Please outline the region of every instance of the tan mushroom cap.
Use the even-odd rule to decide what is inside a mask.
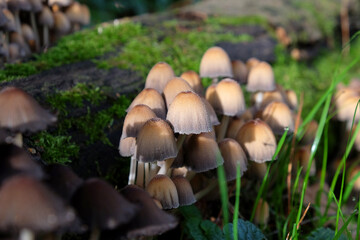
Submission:
[[[246,155],[242,148],[241,147],[238,142],[237,143],[234,139],[226,138],[219,142],[219,148],[221,152],[221,154],[224,160],[224,165],[226,176],[227,181],[230,181],[236,179],[236,174],[237,166],[239,163],[240,167],[241,176],[243,176],[244,172],[247,171],[247,160]]]
[[[246,62],[246,66],[248,70],[248,73],[251,69],[251,68],[255,66],[261,62],[259,59],[252,57],[253,58],[249,58]]]
[[[223,163],[223,159],[220,152],[218,145],[215,140],[209,133],[203,133],[198,135],[192,135],[186,143],[184,147],[184,162],[185,166],[187,166],[189,170],[196,172],[204,172],[216,168]]]
[[[242,62],[243,61],[237,60],[232,61],[233,78],[241,84],[246,84],[247,82],[248,70],[246,66],[247,65]]]
[[[44,130],[48,125],[53,124],[57,120],[55,116],[52,115],[42,108],[32,97],[22,90],[14,87],[5,87],[0,93],[0,127],[11,129],[12,131],[16,131],[23,132],[28,131],[35,132],[40,130]]]
[[[342,105],[337,107],[338,112],[337,113],[337,118],[341,121],[352,121],[355,111],[357,104],[360,98],[360,96],[353,96],[349,97],[343,101]],[[360,118],[360,111],[359,106],[358,108],[355,115],[355,121],[358,122]]]
[[[54,28],[56,32],[61,34],[65,34],[69,32],[71,28],[71,24],[69,19],[67,18],[65,14],[59,11],[53,13],[54,19]]]
[[[230,122],[225,136],[228,138],[230,138],[235,139],[237,134],[237,133],[242,126],[248,121],[241,117],[234,117],[236,118],[232,118]]]
[[[188,180],[183,176],[177,175],[179,176],[172,177],[172,180],[176,187],[179,199],[179,206],[185,206],[190,205],[196,202],[196,200],[191,186]]]
[[[165,121],[159,118],[154,118],[149,120],[144,124],[142,128],[138,134],[136,141],[136,152],[135,156],[138,161],[145,162],[162,161],[171,158],[176,158],[178,150],[177,149],[174,134],[169,124]]]
[[[50,28],[52,28],[54,25],[54,17],[49,7],[45,6],[43,6],[43,8],[40,14],[38,19],[40,24],[41,25],[46,26]]]
[[[239,84],[235,81],[231,79],[227,78],[222,80],[216,85],[215,92],[211,97],[212,101],[210,102],[214,108],[215,112],[228,116],[238,116],[242,114],[245,110],[245,101],[243,93]]]
[[[164,175],[159,174],[154,177],[151,180],[146,188],[146,191],[154,198],[160,201],[162,205],[163,209],[167,209],[178,208],[179,206],[179,199],[176,187],[172,180],[168,177]]]
[[[87,25],[89,24],[91,19],[90,20],[91,16],[90,11],[87,5],[83,4],[81,4],[81,19],[80,23],[83,25]]]
[[[270,214],[269,209],[269,204],[264,200],[260,198],[260,199],[256,208],[255,213],[254,220],[255,224],[258,224],[265,225],[268,223]]]
[[[260,62],[260,63],[251,68],[248,78],[247,89],[249,92],[262,91],[272,91],[276,89],[275,81],[274,77],[274,73],[271,66],[268,63],[264,62]]]
[[[180,77],[185,80],[198,95],[203,96],[204,94],[204,89],[202,85],[200,76],[194,71],[186,71],[188,72],[184,72]]]
[[[212,125],[212,126],[219,125],[220,123],[216,114],[215,111],[211,105],[205,98],[200,98],[202,99],[205,106],[210,119],[210,121]]]
[[[76,23],[80,24],[82,20],[81,9],[81,4],[77,2],[73,2],[66,10],[65,13],[70,22],[75,23]]]
[[[196,93],[190,92],[180,92],[175,98],[170,106],[168,110],[167,116],[167,120],[171,122],[174,127],[174,132],[182,134],[198,134],[204,132],[210,132],[212,128],[209,116],[207,112],[206,107],[202,100]]]
[[[210,47],[204,54],[201,60],[200,67],[200,77],[208,77],[212,78],[223,77],[232,77],[233,75],[232,71],[232,67],[230,59],[228,55],[222,48],[218,47]]]
[[[251,101],[254,105],[255,103],[257,98],[261,97],[262,99],[260,106],[260,108],[264,108],[269,104],[275,101],[282,102],[286,102],[286,101],[280,91],[276,90],[275,91],[261,92],[257,92],[252,94],[251,99]],[[259,96],[260,95],[262,96]]]
[[[304,173],[304,175],[307,170],[307,168],[309,163],[311,152],[311,145],[306,145],[308,146],[304,146],[297,149],[296,150],[294,157],[293,164],[293,169],[296,174],[297,171],[297,166],[302,167],[302,173]],[[316,172],[315,159],[312,163],[310,170],[310,176],[315,176],[316,174]]]
[[[157,116],[158,117],[164,119],[166,118],[166,110],[164,101],[162,97],[159,93],[159,92],[154,89],[150,88],[146,88],[139,93],[132,102],[127,110],[128,113],[134,106],[141,104],[147,105]]]
[[[180,93],[180,92],[193,91],[193,90],[189,84],[183,79],[178,77],[174,77],[167,83],[163,91],[163,96],[164,94],[166,104],[168,109],[170,105],[176,96],[176,95]]]
[[[298,105],[298,101],[295,91],[291,90],[287,90],[285,91],[286,95],[286,98],[290,108],[293,109],[297,109]]]
[[[5,15],[8,20],[4,26],[3,27],[5,31],[15,31],[16,29],[16,25],[15,18],[13,14],[8,9],[4,8],[5,9],[2,9],[3,14]]]
[[[124,157],[129,157],[134,155],[135,154],[136,146],[136,138],[134,137],[128,137],[126,138],[120,139],[119,146],[118,150],[119,150],[120,155]]]
[[[173,70],[170,65],[164,62],[160,62],[156,64],[155,64],[150,71],[147,76],[145,84],[145,88],[152,88],[156,90],[161,94],[166,85],[171,79],[175,77],[174,71]]]
[[[271,161],[277,147],[276,139],[270,127],[263,121],[259,119],[248,121],[248,122],[241,127],[237,134],[236,139],[247,154],[249,160],[251,160],[260,163],[267,161]]]
[[[270,126],[274,133],[280,135],[284,133],[286,128],[288,128],[290,133],[294,131],[294,121],[292,113],[288,106],[285,103],[281,102],[272,102],[263,110],[261,115],[263,120]]]

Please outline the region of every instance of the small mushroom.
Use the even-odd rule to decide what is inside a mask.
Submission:
[[[164,62],[160,62],[156,64],[155,64],[150,71],[147,76],[145,84],[145,88],[152,88],[156,90],[161,94],[163,93],[163,90],[168,82],[173,78],[175,77],[174,71],[173,70],[170,65]]]

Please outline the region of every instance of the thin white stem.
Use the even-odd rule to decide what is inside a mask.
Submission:
[[[17,133],[13,139],[13,144],[21,148],[23,147],[23,137],[21,133]]]
[[[222,118],[222,119],[220,127],[217,138],[218,143],[219,142],[224,139],[229,123],[230,117],[225,115]]]
[[[145,163],[145,188],[150,180],[150,163]]]
[[[37,27],[36,21],[35,18],[35,14],[34,12],[30,12],[30,15],[31,25],[33,29],[35,37],[35,42],[36,52],[39,52],[40,51],[39,34]]]
[[[136,171],[137,166],[137,162],[134,156],[131,157],[130,166],[129,177],[128,181],[128,185],[133,185],[135,183]]]
[[[212,84],[217,84],[218,82],[218,77],[214,78],[212,78]]]
[[[35,240],[35,236],[33,232],[30,230],[25,228],[21,230],[19,236],[19,240]]]
[[[141,187],[144,188],[144,162],[138,162],[137,172],[136,177],[136,185]]]

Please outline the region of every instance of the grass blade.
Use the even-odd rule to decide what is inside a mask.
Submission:
[[[233,238],[234,240],[238,240],[238,232],[237,234],[238,226],[238,218],[240,199],[240,195],[241,177],[241,172],[240,165],[241,164],[237,163],[236,170],[236,183],[235,202],[234,210],[233,223]]]

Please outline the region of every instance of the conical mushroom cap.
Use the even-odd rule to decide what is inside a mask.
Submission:
[[[242,61],[238,60],[235,60],[233,61],[232,62],[233,78],[241,84],[246,84],[247,82],[247,80],[248,70],[246,66]]]
[[[360,98],[360,96],[351,96],[353,97],[349,97],[342,102],[344,103],[340,106],[338,106],[337,118],[341,121],[352,121],[355,111],[357,104]],[[360,113],[359,109],[357,109],[355,117],[355,121],[358,122],[360,118]]]
[[[188,72],[184,72],[180,77],[186,81],[191,87],[199,96],[203,96],[204,94],[204,89],[201,82],[201,79],[198,74],[194,71],[186,71]]]
[[[233,75],[232,71],[232,67],[230,59],[228,55],[222,48],[218,47],[210,47],[204,54],[201,60],[200,67],[200,77],[208,77],[212,78],[223,77],[232,77]]]
[[[219,143],[219,148],[221,152],[221,154],[224,160],[224,165],[226,176],[227,181],[230,181],[236,179],[236,174],[237,164],[241,165],[240,166],[240,170],[241,174],[241,177],[246,170],[247,172],[247,160],[245,152],[243,150],[239,144],[239,143],[234,140],[229,138],[226,138],[220,142]]]
[[[8,9],[4,8],[3,10],[2,8],[2,11],[5,16],[8,20],[4,26],[2,28],[6,31],[10,32],[11,31],[15,31],[16,29],[16,25],[14,16]]]
[[[51,11],[48,6],[43,6],[43,8],[40,14],[38,19],[40,24],[41,25],[46,26],[50,28],[52,28],[54,25],[54,17]]]
[[[163,208],[163,209],[167,209],[178,208],[179,206],[179,199],[176,187],[172,180],[170,178],[165,175],[164,175],[159,174],[154,177],[151,180],[146,188],[146,191],[154,198],[160,201]]]
[[[128,138],[120,139],[119,146],[119,148],[118,149],[121,156],[125,157],[129,157],[134,155],[135,154],[136,146],[136,138],[134,137],[126,137]]]
[[[215,104],[213,105],[215,112],[228,116],[238,116],[242,114],[245,110],[245,100],[240,85],[235,81],[231,79],[227,78],[220,81],[216,86],[214,100],[215,101],[209,102]]]
[[[138,94],[132,102],[127,110],[128,113],[134,106],[141,104],[147,105],[159,118],[165,119],[166,115],[166,110],[164,101],[161,95],[154,89],[150,88],[146,88]]]
[[[185,206],[190,205],[196,202],[196,200],[191,186],[188,180],[183,176],[177,175],[179,176],[172,177],[172,180],[176,187],[178,193],[179,201],[179,205],[181,206]]]
[[[261,98],[260,109],[262,109],[266,107],[266,106],[275,101],[282,102],[286,102],[286,101],[280,91],[276,90],[275,91],[261,92],[256,92],[252,94],[251,99],[252,104],[254,104],[258,101],[256,101],[257,98]]]
[[[245,151],[247,153],[248,159],[256,162],[261,163],[267,161],[271,161],[277,147],[276,139],[270,127],[263,121],[259,119],[255,119],[248,122],[241,127],[236,137],[236,139],[241,146]]]
[[[166,84],[166,85],[163,91],[163,92],[168,110],[169,108],[169,107],[172,102],[178,93],[188,91],[193,91],[193,90],[189,84],[184,80],[182,78],[176,77],[172,79]]]
[[[145,84],[145,88],[152,88],[156,90],[161,94],[166,85],[171,79],[175,77],[174,71],[173,70],[170,65],[164,62],[160,62],[156,64],[155,64],[150,71],[147,76]]]
[[[229,123],[228,128],[226,134],[226,138],[230,138],[235,139],[237,134],[239,130],[247,121],[252,120],[253,117],[251,112],[248,108],[240,117],[233,117]]]
[[[178,223],[177,219],[173,216],[159,209],[155,204],[153,200],[149,194],[141,188],[134,185],[128,185],[120,191],[126,199],[133,203],[140,205],[142,208],[131,222],[123,228],[127,231],[126,232],[127,238],[134,239],[143,236],[152,236],[161,234],[167,231],[176,227]]]
[[[205,106],[210,119],[211,124],[212,126],[219,125],[220,123],[214,109],[213,108],[209,102],[204,98],[202,98],[203,102]]]
[[[270,213],[269,210],[269,206],[267,202],[265,200],[261,199],[260,199],[257,206],[255,211],[254,222],[257,224],[263,224],[261,225],[267,224],[268,220],[269,222],[269,217]]]
[[[41,183],[30,177],[17,175],[4,182],[0,191],[0,228],[6,231],[10,229],[21,229],[26,228],[36,232],[49,232],[54,231],[63,226],[70,224],[75,219],[75,215],[73,211],[65,207],[63,201]]]
[[[91,19],[90,12],[90,11],[87,5],[83,4],[81,4],[81,22],[79,22],[83,25],[88,25],[90,22],[90,17]]]
[[[297,109],[298,103],[297,97],[295,91],[291,90],[286,90],[286,98],[289,105],[291,109]]]
[[[128,201],[121,195],[108,183],[102,180],[93,178],[86,181],[78,188],[72,198],[72,205],[74,206],[82,220],[91,228],[108,229],[113,229],[120,225],[128,223],[136,214],[139,210],[138,206],[133,204]]]
[[[20,89],[13,87],[5,87],[0,93],[0,127],[11,129],[13,131],[25,132],[26,131],[34,132],[46,129],[47,126],[54,123],[57,120],[55,116],[52,115],[45,110],[29,95]]]
[[[66,16],[65,14],[60,11],[58,11],[53,13],[54,19],[54,27],[55,31],[61,34],[65,34],[69,32],[71,29],[71,25],[70,21]]]
[[[171,122],[174,127],[174,132],[182,134],[198,134],[202,132],[210,132],[212,128],[211,122],[204,103],[198,95],[192,92],[180,92],[175,98],[169,108],[167,115],[167,120]]]
[[[137,105],[130,110],[126,116],[123,124],[123,128],[121,138],[122,139],[129,137],[136,137],[141,129],[145,122],[149,120],[149,119],[156,118],[156,114],[147,106],[142,104],[138,105]]]
[[[72,23],[76,23],[80,24],[82,20],[81,11],[81,4],[77,2],[73,2],[67,9],[65,13],[67,17]]]
[[[147,121],[142,128],[139,133],[136,140],[136,154],[135,156],[138,161],[145,162],[162,161],[171,158],[175,158],[177,154],[177,149],[174,134],[170,126],[166,121],[159,118],[154,118]]]
[[[185,164],[188,168],[190,170],[197,172],[204,172],[216,168],[223,163],[223,159],[221,156],[220,151],[216,142],[215,139],[206,133],[204,133],[197,135],[192,135],[186,143],[184,150],[184,160]]]
[[[289,128],[289,132],[294,132],[294,121],[291,110],[289,108],[285,103],[281,102],[271,102],[262,112],[262,118],[271,128],[275,134],[281,135],[285,132],[285,128]]]
[[[274,77],[274,73],[271,66],[267,63],[265,62],[260,62],[260,63],[251,68],[250,72],[249,73],[247,87],[247,91],[251,92],[262,91],[272,91],[276,89],[275,81]]]
[[[253,58],[249,58],[246,62],[246,66],[248,70],[249,73],[251,69],[251,68],[255,66],[261,62],[261,61],[256,58],[252,57]]]

